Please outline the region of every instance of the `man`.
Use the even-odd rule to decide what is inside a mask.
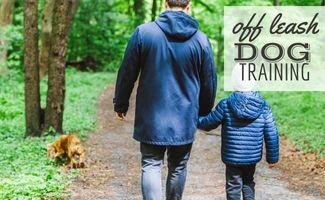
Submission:
[[[160,200],[162,195],[161,174],[165,152],[167,152],[168,170],[166,189],[166,199],[181,199],[186,179],[188,161],[197,126],[198,115],[205,115],[210,111],[214,104],[216,84],[216,73],[210,44],[208,39],[198,28],[198,22],[188,15],[190,7],[190,0],[166,0],[165,5],[167,9],[153,22],[141,25],[137,27],[128,44],[117,78],[114,102],[114,108],[118,117],[123,120],[128,110],[130,96],[135,82],[140,74],[139,83],[137,91],[134,135],[134,139],[140,142],[140,149],[142,156],[142,169],[141,180],[143,199],[148,200]]]

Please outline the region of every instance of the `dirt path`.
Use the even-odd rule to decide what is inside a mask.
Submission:
[[[133,122],[134,112],[134,94],[132,97],[130,111],[125,122],[117,121],[114,115],[112,105],[112,101],[114,89],[110,86],[101,97],[98,114],[98,128],[96,132],[90,135],[85,145],[87,154],[87,167],[81,171],[80,175],[70,186],[67,190],[67,195],[66,199],[91,200],[107,199],[112,200],[124,200],[141,199],[141,194],[139,182],[140,168],[140,161],[139,144],[132,139]],[[208,134],[198,131],[189,165],[189,169],[188,178],[183,200],[210,200],[225,199],[224,184],[224,166],[220,160],[220,130]],[[257,166],[256,181],[256,199],[259,200],[294,200],[298,199],[307,200],[325,199],[320,192],[313,188],[301,189],[303,192],[295,192],[288,189],[289,185],[283,173],[277,168],[269,170],[263,161]]]

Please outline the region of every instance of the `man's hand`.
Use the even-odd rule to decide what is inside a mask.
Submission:
[[[275,163],[270,164],[269,162],[268,167],[270,168],[274,168],[275,167]]]
[[[122,120],[124,120],[126,115],[126,113],[120,113],[116,112],[116,115],[117,119]]]

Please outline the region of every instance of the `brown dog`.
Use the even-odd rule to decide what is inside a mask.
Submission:
[[[47,145],[47,154],[49,158],[53,159],[57,159],[63,157],[63,156],[67,156],[69,163],[69,167],[72,168],[80,168],[84,167],[85,152],[80,139],[79,139],[78,135],[74,134],[65,134],[67,135],[62,135],[54,142]]]

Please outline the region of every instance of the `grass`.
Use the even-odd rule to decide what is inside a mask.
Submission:
[[[316,152],[321,157],[325,157],[325,92],[261,92],[262,95],[270,105],[274,114],[280,135],[284,136],[292,140],[299,149],[305,152]],[[217,102],[231,93],[223,91],[223,77],[219,76],[218,84],[220,83],[218,87],[219,90],[217,94]]]
[[[306,152],[315,152],[322,157],[325,157],[325,93],[319,92],[278,92],[280,93],[272,92],[263,92],[263,95],[272,107],[279,129],[280,134],[286,136],[294,141],[294,142],[298,148]]]
[[[59,171],[60,166],[52,161],[46,158],[46,144],[53,140],[55,136],[48,136],[40,138],[30,138],[24,139],[24,133],[25,129],[24,124],[24,91],[23,78],[20,73],[11,72],[4,76],[0,76],[0,163],[0,199],[59,199],[65,187],[71,179],[79,171],[74,171],[66,176]],[[67,88],[65,105],[64,128],[67,132],[76,132],[85,137],[87,133],[95,128],[96,117],[95,116],[97,99],[100,93],[108,83],[114,79],[115,74],[107,73],[83,73],[72,70],[67,70]],[[46,87],[45,80],[41,84],[41,89],[42,101],[45,102]]]

